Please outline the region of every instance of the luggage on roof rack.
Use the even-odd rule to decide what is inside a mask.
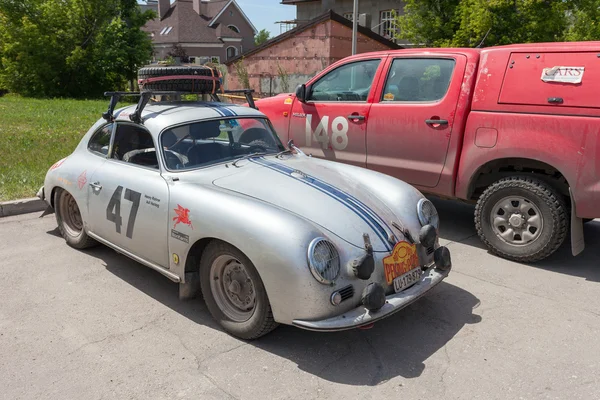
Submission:
[[[174,66],[148,66],[141,68],[138,72],[138,82],[141,92],[158,91],[176,91],[189,93],[206,94],[216,93],[223,89],[222,74],[217,68],[205,66],[195,65],[184,66],[180,65]]]

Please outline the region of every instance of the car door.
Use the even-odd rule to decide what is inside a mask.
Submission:
[[[388,60],[387,74],[380,97],[375,100],[371,109],[367,137],[367,167],[399,178],[417,186],[434,188],[438,184],[445,163],[452,134],[462,134],[462,120],[455,117],[467,60],[464,55],[450,54],[393,57]]]
[[[89,194],[90,226],[93,233],[110,242],[146,260],[167,268],[169,264],[167,241],[169,187],[161,174],[156,152],[157,148],[150,133],[142,126],[130,123],[120,122],[115,129],[108,158],[102,168],[96,170],[89,178]]]
[[[289,129],[289,136],[297,146],[307,153],[317,157],[358,165],[364,167],[366,163],[366,135],[374,83],[379,76],[383,62],[381,57],[368,56],[339,66],[329,71],[307,86],[307,94],[305,102],[295,101],[292,107]]]

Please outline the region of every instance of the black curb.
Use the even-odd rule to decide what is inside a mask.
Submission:
[[[38,198],[26,198],[28,199],[23,199],[5,202],[0,202],[0,218],[5,217],[18,215],[36,212],[44,211],[48,206],[46,202]]]

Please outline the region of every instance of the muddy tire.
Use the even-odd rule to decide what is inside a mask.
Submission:
[[[65,190],[61,189],[57,189],[54,194],[54,205],[56,220],[61,234],[69,246],[78,249],[83,249],[92,247],[98,244],[95,240],[88,236],[84,229],[84,225],[78,205],[73,196]]]
[[[154,82],[150,82],[140,85],[140,91],[144,92],[149,91],[178,91],[192,93],[211,93],[220,90],[219,72],[216,68],[212,68],[203,66],[164,66],[160,67],[147,67],[141,68],[138,72],[138,78],[140,82],[152,78],[159,78],[173,76],[190,76],[212,78],[209,80],[187,79],[183,78],[177,79],[172,79]],[[216,78],[216,80],[211,79]]]
[[[478,235],[491,252],[504,258],[520,262],[533,262],[541,260],[552,254],[563,244],[569,228],[568,219],[568,210],[563,197],[552,187],[544,181],[530,177],[508,177],[500,180],[488,187],[479,199],[475,211],[475,222]]]
[[[208,309],[212,316],[226,331],[234,336],[244,339],[255,339],[265,335],[270,332],[278,326],[274,319],[267,294],[259,274],[251,262],[241,251],[230,245],[220,241],[213,241],[206,248],[202,255],[200,262],[200,273],[201,291]]]

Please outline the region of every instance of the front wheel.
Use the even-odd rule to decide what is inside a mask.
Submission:
[[[567,207],[563,198],[555,189],[543,181],[535,178],[525,177],[511,177],[500,180],[488,187],[479,199],[475,211],[475,221],[478,234],[481,239],[492,252],[504,258],[521,262],[534,262],[544,259],[556,251],[564,242],[568,229],[568,216]]]
[[[228,333],[243,339],[256,339],[272,331],[278,325],[274,320],[265,288],[257,271],[249,259],[240,251],[234,247],[223,242],[213,241],[207,247],[201,256],[200,267],[201,290],[206,304],[211,314]]]
[[[57,189],[54,194],[54,206],[56,219],[58,226],[60,232],[67,244],[76,249],[83,249],[91,247],[98,244],[95,240],[89,237],[85,231],[82,217],[77,203],[74,197],[68,191],[61,189]]]

